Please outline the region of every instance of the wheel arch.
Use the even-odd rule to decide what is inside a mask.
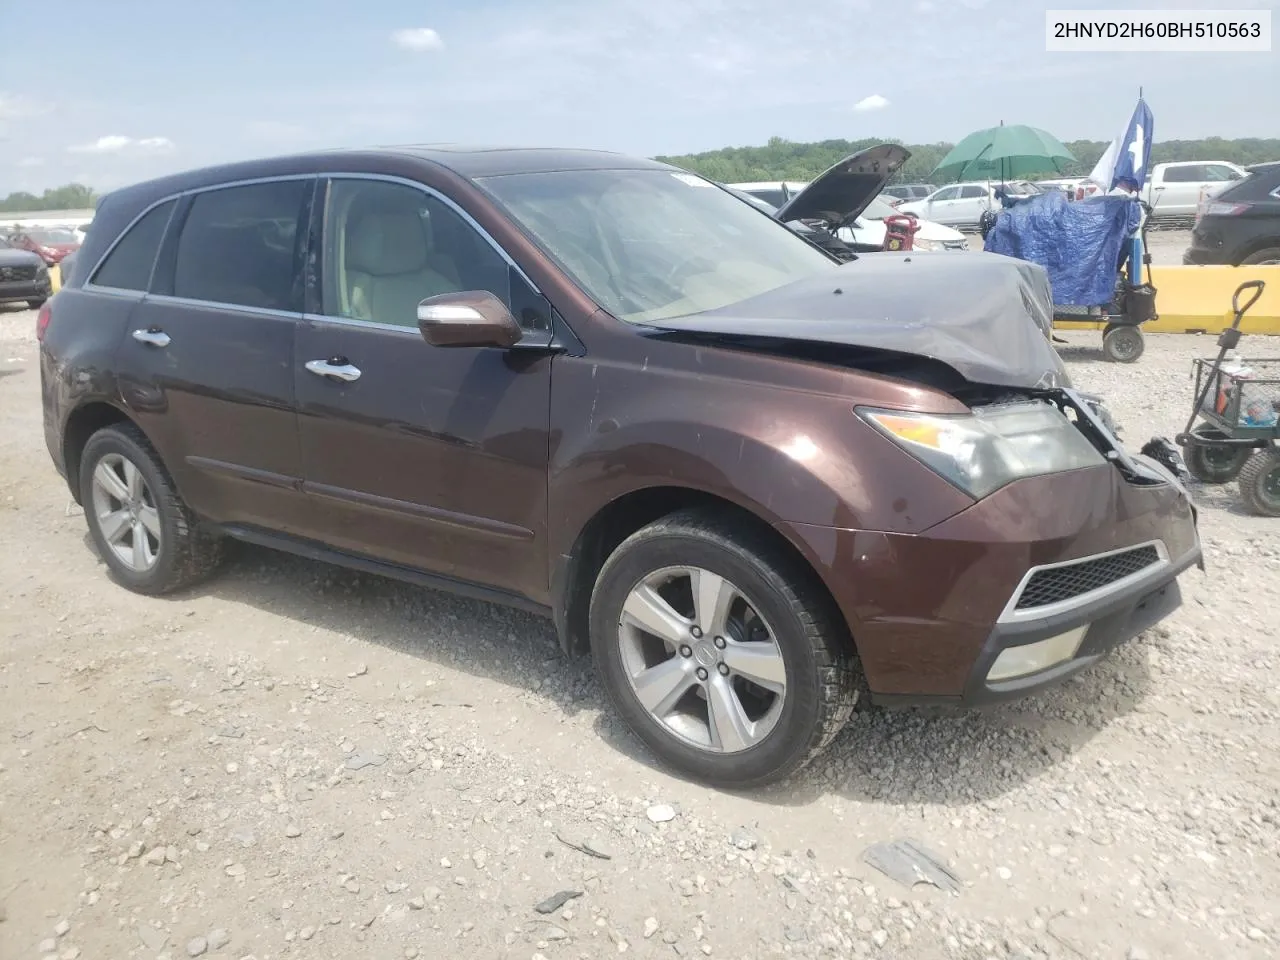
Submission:
[[[90,438],[101,429],[120,423],[128,423],[147,436],[134,419],[121,407],[104,400],[90,400],[78,406],[67,416],[62,429],[62,453],[67,482],[75,502],[82,505],[79,477],[83,452]]]
[[[1280,249],[1280,235],[1265,235],[1251,240],[1239,250],[1234,259],[1234,266],[1244,265],[1243,261],[1249,257],[1264,250],[1273,248]]]
[[[747,527],[777,548],[824,603],[829,603],[833,614],[841,623],[847,623],[837,603],[806,550],[759,514],[740,504],[712,493],[686,486],[662,485],[639,488],[620,495],[599,509],[581,528],[569,554],[554,558],[551,587],[553,615],[561,647],[568,656],[582,655],[589,652],[589,614],[592,591],[600,570],[608,558],[627,537],[656,520],[683,510],[694,509],[732,519],[737,524]],[[856,643],[850,652],[856,656]]]

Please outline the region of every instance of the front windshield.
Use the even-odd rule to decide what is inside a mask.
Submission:
[[[561,267],[600,305],[619,318],[633,323],[647,323],[722,308],[837,266],[837,262],[779,222],[704,179],[678,171],[625,169],[551,172],[487,177],[478,181]]]

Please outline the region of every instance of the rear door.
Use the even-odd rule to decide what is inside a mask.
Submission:
[[[976,225],[979,221],[983,212],[991,209],[993,205],[990,189],[984,185],[972,184],[966,184],[961,187],[960,198],[956,205],[956,214],[957,218],[954,222],[960,225]]]
[[[337,549],[534,599],[545,598],[547,586],[546,508],[552,356],[540,351],[433,347],[423,340],[417,328],[417,304],[427,297],[466,290],[488,290],[507,303],[515,317],[531,329],[550,329],[550,306],[478,226],[449,199],[425,187],[396,180],[334,176],[326,192],[320,250],[321,282],[301,328],[296,363],[305,490],[318,504],[316,538]]]
[[[1162,181],[1154,187],[1153,198],[1154,215],[1158,217],[1191,216],[1196,212],[1200,196],[1200,190],[1206,176],[1204,164],[1185,164],[1165,168]]]
[[[942,188],[925,201],[927,208],[925,214],[925,219],[950,225],[960,222],[963,213],[958,209],[960,202],[960,187],[954,185]]]
[[[309,505],[301,491],[301,468],[293,383],[293,338],[302,313],[302,266],[314,177],[296,177],[218,187],[178,199],[147,294],[133,310],[117,359],[123,399],[166,463],[185,499],[200,513],[213,521],[296,533],[306,528]]]

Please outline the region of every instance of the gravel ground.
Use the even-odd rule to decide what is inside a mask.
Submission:
[[[1184,576],[1184,609],[1066,686],[1031,700],[974,713],[861,712],[824,757],[788,787],[746,796],[712,791],[665,775],[611,715],[587,663],[562,661],[549,625],[521,614],[247,548],[206,588],[166,600],[139,598],[109,584],[43,448],[32,312],[0,311],[0,798],[0,958],[433,958],[768,957],[1055,958],[1276,957],[1280,933],[1278,654],[1264,619],[1280,600],[1280,547],[1274,523],[1243,515],[1232,489],[1198,490],[1209,570]],[[1061,348],[1082,387],[1106,394],[1134,446],[1155,432],[1172,436],[1189,405],[1188,359],[1209,352],[1212,339],[1155,335],[1138,366],[1104,364],[1095,331]],[[923,884],[907,890],[862,862],[868,844],[910,837],[944,857],[963,883],[955,896]]]

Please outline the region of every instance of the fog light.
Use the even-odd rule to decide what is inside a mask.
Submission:
[[[1038,642],[1008,648],[1001,652],[987,674],[987,681],[1004,681],[1036,673],[1071,659],[1076,653],[1088,629],[1087,625]]]

